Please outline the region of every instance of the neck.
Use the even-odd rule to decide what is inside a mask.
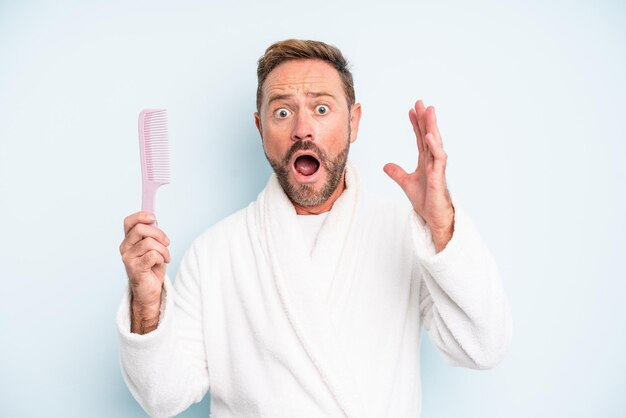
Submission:
[[[326,201],[321,204],[317,206],[313,206],[307,207],[299,205],[294,202],[292,202],[298,215],[317,215],[331,210],[333,205],[346,188],[345,181],[345,169],[343,174],[342,179],[337,187],[333,193]]]

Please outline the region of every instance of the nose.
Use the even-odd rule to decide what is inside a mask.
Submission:
[[[313,129],[310,117],[306,112],[299,112],[295,120],[295,125],[293,129],[292,138],[294,142],[305,140],[313,140]]]

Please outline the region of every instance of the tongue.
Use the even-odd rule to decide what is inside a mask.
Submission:
[[[294,164],[297,171],[301,174],[307,176],[311,175],[317,171],[319,167],[319,162],[313,157],[308,155],[304,155],[297,158]]]

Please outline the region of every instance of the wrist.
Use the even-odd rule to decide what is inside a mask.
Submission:
[[[147,306],[136,303],[131,303],[131,333],[145,334],[152,331],[158,327],[160,316],[160,303]]]
[[[451,240],[454,232],[454,208],[452,208],[451,220],[448,226],[440,228],[431,228],[431,234],[434,245],[437,253],[444,249],[449,241]]]
[[[432,237],[433,243],[435,247],[436,252],[438,253],[443,250],[451,239],[452,238],[453,232],[451,231],[447,233],[433,234],[432,233]]]

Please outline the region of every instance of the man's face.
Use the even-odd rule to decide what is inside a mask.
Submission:
[[[276,174],[279,182],[289,198],[300,206],[311,207],[322,204],[330,197],[342,180],[350,144],[356,139],[361,111],[359,103],[348,107],[341,79],[336,69],[326,62],[306,59],[284,62],[271,71],[263,84],[263,98],[259,114],[255,112],[255,122],[260,132],[266,157]]]

